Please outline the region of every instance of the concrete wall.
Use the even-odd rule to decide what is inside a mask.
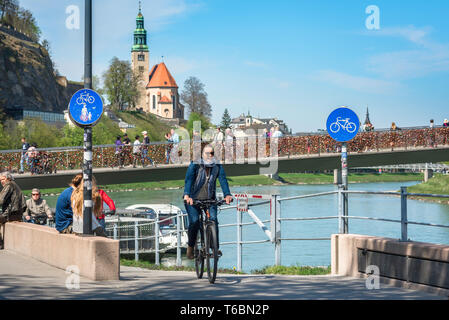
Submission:
[[[61,234],[53,228],[21,222],[14,222],[5,224],[5,249],[27,256],[61,269],[66,270],[70,266],[77,266],[80,271],[80,275],[93,280],[119,280],[120,269],[119,256],[119,241],[101,237],[83,237],[72,234]]]
[[[366,273],[368,266],[377,266],[379,270],[380,282],[401,287],[435,293],[440,295],[449,296],[449,246],[418,242],[402,242],[396,239],[350,234],[333,234],[331,241],[331,269],[333,275],[360,277],[366,277],[371,276]]]

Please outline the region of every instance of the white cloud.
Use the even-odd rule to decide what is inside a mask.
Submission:
[[[418,28],[412,26],[405,27],[387,28],[371,34],[376,34],[380,36],[399,37],[404,39],[416,46],[414,49],[384,53],[372,56],[368,59],[367,66],[368,70],[389,79],[411,79],[429,75],[430,74],[449,71],[449,45],[436,43],[429,40],[429,35],[432,29],[430,27]]]
[[[317,80],[327,82],[342,88],[351,89],[357,91],[369,93],[381,94],[385,94],[393,92],[397,90],[401,87],[399,83],[391,81],[387,81],[383,80],[360,76],[356,76],[332,70],[320,70],[313,75],[313,78]]]

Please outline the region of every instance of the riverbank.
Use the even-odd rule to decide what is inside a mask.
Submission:
[[[308,173],[279,173],[280,181],[261,175],[228,177],[229,187],[250,186],[282,185],[297,184],[333,184],[334,180],[333,174],[317,173],[318,174]],[[348,177],[349,183],[364,183],[387,182],[423,181],[423,173],[350,173]],[[107,192],[119,192],[141,190],[156,190],[179,189],[184,187],[184,180],[168,180],[170,181],[145,182],[128,184],[106,185],[99,186]],[[62,192],[65,188],[56,188],[54,189],[42,189],[41,192],[44,195],[55,195]],[[32,190],[23,190],[25,196],[30,196]]]
[[[407,188],[408,193],[423,193],[430,194],[449,195],[449,175],[440,174],[436,174],[426,182],[421,183]],[[408,198],[424,201],[439,203],[444,204],[449,204],[449,198],[439,198],[421,197],[417,197],[411,196]]]

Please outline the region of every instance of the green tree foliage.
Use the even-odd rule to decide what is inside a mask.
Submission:
[[[16,0],[0,0],[0,21],[7,24],[12,26],[21,32],[28,35],[33,41],[38,42],[41,34],[41,30],[40,30],[34,17],[30,11],[19,6],[19,2]]]
[[[193,133],[194,123],[196,121],[200,121],[201,123],[201,129],[202,133],[213,126],[207,118],[199,113],[191,112],[189,116],[189,118],[186,125],[186,129],[188,130],[190,137],[193,137]]]
[[[222,118],[222,121],[220,125],[222,129],[224,129],[229,128],[232,121],[232,120],[227,108],[224,111]]]
[[[126,105],[132,107],[136,105],[139,97],[138,86],[138,79],[133,72],[129,61],[122,61],[115,57],[111,61],[109,68],[103,75],[104,85],[104,93],[106,94],[109,101],[118,111],[123,111]]]
[[[11,140],[9,135],[4,131],[4,128],[2,124],[0,124],[0,150],[10,149],[10,141]]]
[[[184,88],[180,95],[183,103],[187,105],[189,112],[201,114],[201,115],[210,119],[212,112],[212,107],[208,101],[207,94],[204,89],[205,85],[196,77],[189,77],[184,83]]]
[[[57,146],[62,137],[62,133],[57,127],[49,125],[44,122],[40,119],[34,118],[26,118],[23,125],[19,126],[24,132],[24,136],[28,138],[28,143],[36,143],[39,148],[44,148]]]

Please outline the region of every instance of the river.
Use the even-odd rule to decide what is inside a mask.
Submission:
[[[326,266],[330,265],[330,240],[291,240],[282,242],[281,253],[281,264],[288,266],[293,265]],[[349,215],[392,219],[399,220],[401,215],[400,198],[395,196],[350,194],[349,199]],[[281,203],[281,214],[282,218],[293,217],[315,217],[334,216],[338,215],[337,194],[319,197],[285,201]],[[108,195],[115,201],[118,208],[125,208],[130,205],[140,203],[171,203],[184,209],[182,199],[183,189],[167,190],[120,192],[112,192]],[[338,233],[338,219],[329,220],[297,221],[285,221],[281,223],[282,238],[330,238],[331,234]],[[449,205],[412,200],[407,200],[408,220],[413,221],[449,225]],[[235,187],[230,190],[234,193],[245,192],[251,194],[280,194],[281,198],[291,196],[317,193],[336,190],[336,185],[287,185],[279,186]],[[270,265],[274,265],[274,245],[270,243],[244,244],[242,258],[242,270],[248,272]],[[367,220],[349,219],[349,233],[400,238],[401,232],[401,227],[399,223]],[[414,225],[409,225],[408,236],[411,240],[444,244],[449,244],[449,229]],[[420,182],[361,183],[348,185],[350,190],[376,191],[397,191],[402,186],[410,186]],[[235,244],[221,245],[223,256],[220,260],[220,267],[227,268],[237,267],[237,250]],[[243,226],[243,240],[264,240],[268,238],[257,225]],[[233,209],[220,212],[218,217],[220,225],[236,223],[237,219],[236,211]],[[227,242],[236,241],[236,226],[220,228],[220,242]],[[255,207],[253,210],[261,220],[269,220],[269,205]],[[57,196],[45,197],[51,207],[55,207]],[[243,214],[243,222],[253,222],[247,214]],[[161,262],[174,260],[165,258]],[[190,264],[185,260],[182,264]]]

